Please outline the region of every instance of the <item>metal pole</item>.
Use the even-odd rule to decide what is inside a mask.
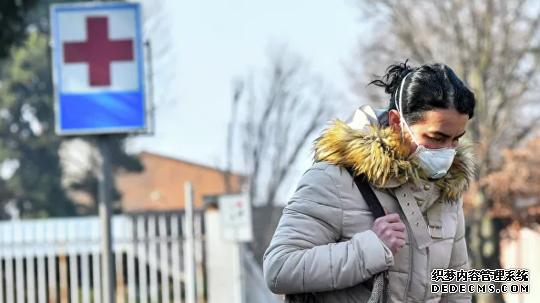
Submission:
[[[111,176],[108,145],[109,137],[105,135],[98,136],[98,147],[101,158],[101,171],[99,175],[99,211],[101,230],[102,265],[103,300],[104,303],[114,303],[115,294],[113,270],[113,264],[112,243],[111,238],[112,234],[111,229],[111,201],[110,192]]]
[[[186,277],[186,303],[197,303],[196,288],[195,261],[194,235],[193,204],[194,204],[193,197],[193,187],[191,182],[185,182],[185,206],[186,214],[185,218],[186,222],[185,226],[186,228],[186,255],[185,253],[186,261],[186,273],[185,271]]]
[[[149,113],[148,117],[150,129],[150,133],[153,134],[155,130],[155,110],[156,110],[154,102],[154,84],[153,79],[154,75],[153,66],[153,58],[152,47],[151,43],[148,39],[145,44],[147,51],[147,66],[148,74],[147,81],[149,106]]]

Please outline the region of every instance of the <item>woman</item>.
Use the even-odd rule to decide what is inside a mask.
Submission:
[[[432,291],[432,285],[444,282],[432,281],[432,271],[436,269],[468,269],[462,196],[474,175],[474,163],[469,144],[463,139],[468,121],[474,116],[475,97],[450,68],[442,64],[432,64],[411,68],[406,63],[390,66],[383,78],[372,83],[383,88],[391,96],[388,110],[374,110],[366,105],[357,110],[351,123],[346,124],[337,120],[316,140],[314,148],[315,163],[302,177],[294,195],[284,210],[281,220],[264,257],[264,275],[270,290],[277,294],[286,294],[290,298],[310,297],[312,301],[329,303],[340,302],[368,302],[372,292],[372,278],[382,272],[387,271],[390,302],[472,302],[471,293],[444,293]],[[349,172],[366,177],[387,214],[376,220]]]

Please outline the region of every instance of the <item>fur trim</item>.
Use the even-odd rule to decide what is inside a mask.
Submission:
[[[402,144],[401,134],[395,132],[390,128],[380,129],[373,125],[368,125],[365,129],[359,130],[353,129],[348,125],[338,120],[334,120],[321,136],[315,140],[314,150],[314,162],[330,162],[339,166],[352,168],[356,175],[364,174],[375,187],[385,187],[390,180],[394,180],[401,184],[410,181],[418,185],[421,179],[428,180],[415,155],[411,155],[409,148]],[[473,145],[463,138],[457,148],[457,152],[452,165],[447,175],[441,179],[433,180],[433,183],[441,188],[441,198],[445,201],[457,201],[468,188],[474,177],[475,162],[471,149]]]

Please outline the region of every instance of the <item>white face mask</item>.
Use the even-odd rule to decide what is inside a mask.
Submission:
[[[402,96],[403,88],[406,78],[412,73],[409,73],[403,80],[401,84],[399,98],[399,107],[396,101],[396,103],[400,116],[402,135],[404,135],[403,126],[406,127],[413,140],[417,144],[417,148],[414,154],[416,154],[422,167],[429,178],[434,179],[438,179],[445,176],[452,165],[456,152],[455,148],[429,149],[422,145],[418,144],[418,143],[404,118],[402,111]]]

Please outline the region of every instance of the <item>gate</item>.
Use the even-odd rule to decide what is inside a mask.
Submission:
[[[98,303],[102,301],[100,230],[98,217],[78,217],[74,218],[5,221],[0,223],[0,302],[13,303]],[[205,302],[204,237],[204,217],[202,211],[194,211],[195,281],[188,280],[185,274],[186,263],[191,259],[184,254],[186,243],[184,212],[174,212],[148,213],[112,216],[112,238],[116,294],[115,303],[125,303],[184,302],[187,283],[196,282],[198,302]]]

